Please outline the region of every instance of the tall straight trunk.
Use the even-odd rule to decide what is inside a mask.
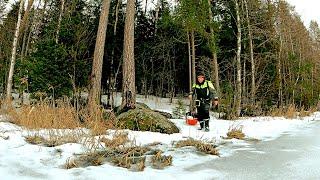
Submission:
[[[236,21],[237,27],[237,44],[236,63],[237,73],[236,88],[236,107],[235,105],[236,115],[239,116],[240,116],[241,106],[241,98],[242,94],[241,83],[241,36],[242,34],[241,29],[240,12],[239,7],[238,0],[235,0],[236,10],[236,15],[237,23]]]
[[[155,12],[155,25],[156,23],[155,33],[157,33],[157,24],[159,17],[159,9],[160,11],[161,0],[157,0],[157,2]]]
[[[253,41],[251,25],[249,17],[249,13],[247,0],[244,0],[245,9],[246,13],[246,18],[248,29],[248,33],[250,53],[251,71],[251,101],[254,102],[255,102],[256,87],[255,82],[255,72],[256,74],[255,65],[254,56],[253,45]]]
[[[118,18],[120,6],[122,4],[122,0],[118,0],[116,7],[115,19],[113,31],[113,38],[114,36],[112,51],[111,57],[111,61],[110,66],[111,64],[110,71],[110,87],[109,85],[110,96],[111,96],[108,101],[110,100],[110,105],[112,109],[114,105],[114,96],[115,90],[114,90],[116,85],[115,82],[116,82],[115,78],[116,78],[114,70],[114,55],[116,40],[117,30]]]
[[[28,21],[26,24],[27,27],[25,27],[23,33],[22,46],[20,55],[22,60],[23,60],[25,52],[26,46],[26,45],[29,32],[28,34],[29,27],[28,29],[29,23]]]
[[[29,32],[28,31],[28,36],[26,41],[26,45],[24,53],[23,57],[24,56],[25,58],[28,54],[30,42],[31,36],[34,29],[33,29],[35,25],[33,23],[32,25]]]
[[[48,0],[44,0],[43,2],[43,6],[38,16],[36,16],[34,15],[39,13],[35,13],[39,10],[39,7],[42,3],[42,1],[40,0],[37,7],[34,11],[33,18],[29,33],[28,34],[24,56],[27,56],[30,48],[32,49],[32,47],[30,47],[30,43],[32,35],[32,33],[39,31],[39,27],[40,28],[43,22],[46,8],[47,8],[47,4]],[[32,42],[31,45],[33,44]]]
[[[242,85],[242,97],[245,101],[246,102],[242,101],[245,103],[246,103],[247,97],[247,93],[246,88],[247,90],[246,85],[247,85],[246,78],[247,73],[246,71],[247,61],[246,63],[246,58],[243,58],[243,66],[242,73],[243,71],[242,78],[242,82],[243,80]],[[243,49],[246,49],[245,45],[244,44]]]
[[[278,105],[280,107],[282,107],[283,103],[283,95],[282,88],[283,90],[282,77],[281,62],[283,47],[283,41],[281,33],[282,33],[280,30],[280,44],[278,60],[277,64],[278,78],[279,83],[278,92],[278,100],[279,98]]]
[[[61,0],[61,7],[59,15],[58,23],[56,33],[55,43],[56,41],[57,45],[59,40],[59,36],[61,25],[62,17],[64,10],[65,4],[65,0]]]
[[[191,53],[192,61],[192,73],[193,83],[196,83],[196,67],[195,67],[196,65],[195,60],[196,62],[195,47],[195,43],[194,30],[191,30],[191,47],[192,55]]]
[[[89,105],[91,109],[96,106],[100,104],[101,82],[102,71],[103,61],[104,51],[108,21],[109,9],[111,0],[104,0],[103,3],[100,15],[99,24],[97,34],[96,42],[95,46],[93,63],[92,67],[91,78],[91,85],[88,100],[88,105]]]
[[[187,31],[188,48],[188,53],[189,69],[189,91],[191,94],[192,90],[193,83],[192,72],[193,72],[192,69],[193,69],[192,66],[191,49],[191,47],[190,36],[189,31]],[[193,109],[193,103],[192,105],[193,101],[191,97],[190,99],[189,110],[191,112],[193,111],[192,107]]]
[[[28,0],[28,3],[26,11],[25,11],[21,21],[21,25],[20,32],[21,33],[26,30],[24,29],[27,28],[29,23],[29,19],[30,15],[29,16],[34,0]]]
[[[148,0],[146,0],[144,13],[146,15],[147,8],[148,4]]]
[[[13,81],[13,76],[15,64],[16,58],[17,45],[18,41],[20,28],[21,20],[21,16],[24,5],[24,0],[20,0],[20,2],[18,14],[18,18],[15,31],[12,48],[12,53],[10,66],[8,78],[7,85],[7,92],[6,99],[9,103],[11,101],[11,97]]]
[[[302,51],[303,47],[300,47],[299,56],[298,72],[295,73],[297,73],[297,77],[295,81],[294,88],[293,86],[292,94],[293,98],[292,99],[292,103],[295,104],[295,89],[297,86],[300,78],[301,70],[302,61],[305,61],[301,59],[303,58],[302,55]],[[304,46],[300,43],[299,42],[300,46]]]
[[[217,51],[216,47],[215,38],[214,30],[212,26],[210,26],[210,31],[211,35],[213,38],[212,40],[214,44],[214,48],[212,50],[212,54],[213,60],[212,58],[213,67],[214,73],[213,71],[213,76],[215,83],[215,87],[218,93],[219,94],[220,94],[220,90],[219,75],[219,66],[217,60]],[[212,23],[213,21],[213,14],[211,8],[211,0],[208,0],[209,8],[209,18]]]
[[[33,8],[30,10],[27,11],[32,11],[31,12],[31,16],[30,14],[30,12],[28,12],[27,16],[26,21],[21,28],[25,30],[20,30],[21,34],[23,32],[22,48],[21,51],[20,56],[22,61],[23,59],[27,54],[29,42],[33,28],[34,21],[34,17],[35,9]],[[29,0],[28,5],[29,7],[30,0]],[[22,22],[23,24],[23,19],[26,17],[23,17]],[[26,12],[25,15],[23,16],[26,16]],[[38,6],[40,4],[39,2]],[[31,17],[29,17],[30,15]],[[33,0],[32,1],[33,3]]]
[[[190,38],[189,31],[187,31],[188,48],[188,54],[189,70],[189,92],[193,91],[192,90],[192,84],[193,86],[192,81],[192,66],[191,51],[191,47]]]
[[[135,72],[134,51],[134,33],[135,11],[135,0],[128,0],[127,3],[126,11],[126,15],[124,31],[124,38],[123,59],[123,86],[122,99],[122,103],[121,107],[124,108],[135,108],[136,99],[135,82]]]

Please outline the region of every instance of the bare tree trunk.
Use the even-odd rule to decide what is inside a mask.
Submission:
[[[109,9],[111,0],[104,0],[103,2],[102,9],[100,15],[99,23],[96,41],[92,68],[91,79],[91,85],[88,100],[88,104],[90,108],[91,109],[100,104],[101,82],[102,70],[104,51],[108,21]]]
[[[252,34],[251,25],[249,17],[249,13],[247,0],[244,0],[244,3],[246,11],[246,17],[248,29],[249,43],[250,52],[251,70],[251,101],[254,102],[255,102],[256,87],[255,82],[255,72],[256,74],[255,65],[254,57],[253,44],[253,39]]]
[[[247,73],[246,70],[246,64],[247,66],[246,61],[247,59],[245,58],[247,57],[243,58],[243,69],[242,73],[243,71],[242,78],[243,79],[242,86],[242,97],[244,101],[242,102],[244,103],[248,102],[246,101],[247,99],[246,84],[247,83],[246,80]],[[247,49],[246,48],[244,44],[243,49]]]
[[[176,69],[175,62],[174,60],[170,61],[172,62],[171,79],[171,98],[170,103],[172,103],[173,99],[175,96],[175,85]],[[168,55],[170,58],[170,55],[168,51]]]
[[[15,33],[13,41],[12,49],[12,53],[10,67],[8,78],[7,87],[7,97],[6,95],[7,102],[9,102],[11,101],[11,97],[13,81],[13,77],[14,69],[16,58],[17,44],[19,36],[20,27],[21,21],[21,16],[24,5],[24,0],[20,0],[20,3],[18,15],[18,19],[17,21]]]
[[[20,33],[24,32],[22,33],[24,34],[22,42],[22,47],[20,55],[22,60],[27,54],[29,42],[33,28],[34,20],[34,14],[35,10],[33,8],[30,10],[26,10],[29,11],[31,11],[31,23],[30,20],[30,12],[27,13],[27,15],[25,14],[22,20],[22,24],[24,19],[26,19],[22,27],[21,28]],[[32,4],[29,3],[33,3],[33,0],[29,0],[28,5],[28,9],[30,4],[30,8]],[[27,17],[25,18],[26,15]]]
[[[148,4],[148,0],[146,0],[144,13],[146,15],[147,8]]]
[[[110,71],[110,83],[109,81],[110,87],[109,85],[110,97],[111,95],[110,99],[108,97],[108,103],[110,100],[110,103],[111,109],[112,109],[114,105],[115,87],[115,81],[116,83],[115,77],[116,79],[114,72],[114,54],[116,41],[115,38],[117,34],[117,30],[118,18],[120,6],[122,4],[122,0],[118,0],[116,7],[115,19],[113,33],[114,40],[113,41],[113,45],[114,43],[112,50],[111,61],[110,66],[111,64]]]
[[[187,32],[188,46],[188,52],[189,68],[189,92],[193,91],[192,90],[192,84],[193,86],[192,81],[192,67],[191,52],[191,45],[190,40],[189,31]]]
[[[193,70],[192,65],[191,50],[190,35],[188,30],[187,32],[188,48],[188,53],[189,69],[189,93],[193,92],[192,91],[193,81],[192,74]],[[189,111],[192,112],[193,105],[192,98],[190,98]]]
[[[123,86],[122,99],[122,103],[121,107],[124,108],[124,107],[129,108],[135,108],[136,99],[135,86],[135,72],[134,51],[134,38],[135,6],[135,0],[127,0],[126,15],[124,33],[124,38],[123,59]]]
[[[292,92],[293,90],[292,94],[293,98],[292,99],[292,103],[295,104],[295,88],[296,88],[299,81],[301,72],[302,58],[302,49],[300,46],[299,59],[298,70],[297,74],[297,78],[296,78],[294,86]],[[300,42],[299,44],[301,44]]]
[[[27,21],[26,26],[28,27],[25,27],[23,33],[22,46],[20,55],[22,60],[23,60],[25,52],[26,46],[27,37],[29,33],[28,32],[28,28],[29,24]]]
[[[29,19],[30,16],[29,16],[34,0],[28,0],[28,5],[26,11],[24,13],[23,17],[21,21],[21,24],[20,33],[25,30],[26,29],[23,29],[28,27]]]
[[[191,30],[191,42],[192,58],[192,73],[193,83],[196,83],[196,69],[195,65],[196,66],[195,62],[196,60],[195,55],[196,57],[195,52],[195,43],[194,30]]]
[[[216,47],[215,38],[212,39],[212,40],[215,45],[214,47],[216,48],[212,49],[212,54],[213,58],[212,60],[213,64],[213,68],[214,72],[213,71],[213,76],[215,83],[215,87],[218,93],[219,94],[220,94],[220,90],[219,75],[219,66],[217,60],[217,51]],[[213,14],[211,8],[211,0],[208,0],[209,8],[209,18],[212,23],[213,21]],[[215,37],[214,31],[212,27],[213,26],[210,26],[210,30],[211,36]]]
[[[59,36],[61,25],[62,17],[64,10],[65,4],[65,0],[61,0],[61,7],[59,16],[57,29],[56,33],[56,37],[55,41],[58,45],[59,38]]]
[[[32,32],[33,32],[34,28],[35,25],[33,23],[30,30],[28,33],[27,42],[26,40],[26,45],[24,53],[24,57],[26,57],[28,54],[30,41]]]
[[[281,32],[280,33],[280,44],[279,55],[277,64],[278,72],[279,87],[278,88],[278,97],[279,101],[278,103],[279,107],[282,107],[283,103],[282,83],[282,79],[281,62],[282,54],[283,42]]]
[[[155,12],[156,10],[155,17],[155,24],[157,25],[158,20],[159,16],[159,12],[161,3],[161,0],[158,0],[157,2]],[[157,32],[157,27],[156,25],[155,32],[156,34]]]
[[[235,0],[236,9],[236,13],[237,23],[236,21],[237,27],[237,53],[236,57],[237,75],[237,79],[236,98],[236,104],[235,109],[237,114],[235,115],[240,116],[241,106],[241,97],[242,93],[241,84],[241,32],[241,27],[240,14],[238,0]]]

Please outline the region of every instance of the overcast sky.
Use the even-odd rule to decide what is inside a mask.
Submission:
[[[309,27],[309,24],[311,20],[316,20],[320,25],[320,0],[287,0],[291,5],[295,6],[295,9],[301,17],[304,22],[305,26]]]

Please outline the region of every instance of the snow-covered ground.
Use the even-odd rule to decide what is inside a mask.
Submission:
[[[173,159],[173,165],[162,170],[154,169],[147,165],[143,172],[132,172],[127,169],[113,166],[107,163],[97,167],[75,168],[67,170],[63,168],[65,162],[75,154],[82,153],[87,150],[85,146],[75,143],[70,143],[55,147],[46,147],[28,144],[24,138],[30,131],[10,123],[6,122],[5,116],[0,116],[0,179],[6,180],[17,179],[103,179],[109,178],[114,179],[209,179],[218,179],[222,177],[220,172],[210,169],[195,171],[187,170],[191,167],[223,157],[232,156],[236,151],[249,149],[254,152],[253,144],[257,141],[231,140],[226,140],[221,137],[225,137],[230,127],[241,126],[247,137],[267,141],[273,140],[287,132],[293,132],[302,127],[306,126],[315,120],[320,119],[320,113],[316,112],[312,116],[299,119],[291,119],[268,117],[245,118],[234,121],[224,121],[211,116],[210,127],[210,132],[205,132],[197,130],[198,126],[192,126],[186,125],[184,119],[171,119],[180,129],[180,133],[170,135],[150,132],[140,132],[125,130],[129,135],[130,139],[134,139],[138,145],[144,145],[155,142],[161,142],[163,145],[158,145],[165,155],[172,155]],[[199,153],[193,148],[176,148],[171,144],[176,141],[185,139],[192,138],[210,142],[215,142],[218,146],[221,157],[206,155]],[[170,112],[175,105],[168,103],[168,99],[152,97],[145,99],[139,95],[138,101],[145,103],[154,109]]]

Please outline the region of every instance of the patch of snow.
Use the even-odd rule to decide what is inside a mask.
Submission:
[[[29,144],[25,141],[24,137],[32,132],[13,124],[5,122],[6,117],[0,114],[0,132],[2,136],[9,136],[8,141],[0,137],[0,169],[1,179],[104,179],[108,177],[115,179],[184,179],[223,179],[223,174],[218,171],[208,169],[193,171],[193,167],[206,162],[213,161],[220,157],[207,155],[196,152],[195,148],[186,147],[182,148],[175,148],[173,142],[190,138],[218,144],[218,149],[222,157],[230,156],[236,151],[249,151],[262,154],[264,153],[253,148],[252,144],[257,142],[253,142],[233,139],[229,140],[224,139],[230,127],[242,127],[243,131],[248,138],[254,138],[263,141],[268,141],[273,140],[285,133],[295,131],[302,127],[306,127],[312,122],[320,119],[320,112],[316,112],[310,116],[298,119],[289,120],[284,118],[266,117],[240,118],[239,120],[231,121],[222,120],[212,116],[210,122],[210,132],[206,132],[197,130],[199,125],[193,126],[187,125],[183,119],[174,119],[170,120],[180,129],[180,133],[172,134],[171,135],[151,132],[143,132],[122,130],[128,133],[130,139],[135,141],[137,145],[144,145],[156,142],[160,142],[157,148],[163,150],[165,155],[169,155],[173,156],[173,165],[162,170],[154,169],[147,165],[143,172],[132,172],[126,169],[114,166],[107,163],[97,167],[75,168],[67,170],[63,168],[64,163],[75,154],[86,152],[88,148],[81,144],[74,143],[70,143],[55,147],[45,147]],[[138,96],[138,102],[142,102],[154,109],[170,112],[177,105],[174,103],[169,103],[169,98],[161,98],[151,97],[145,100],[143,96]],[[108,138],[117,131],[109,129],[104,137]],[[42,130],[37,133],[46,134],[48,130]],[[120,104],[120,99],[116,98],[116,103]],[[82,129],[83,133],[89,130]],[[63,133],[60,129],[55,131]]]

